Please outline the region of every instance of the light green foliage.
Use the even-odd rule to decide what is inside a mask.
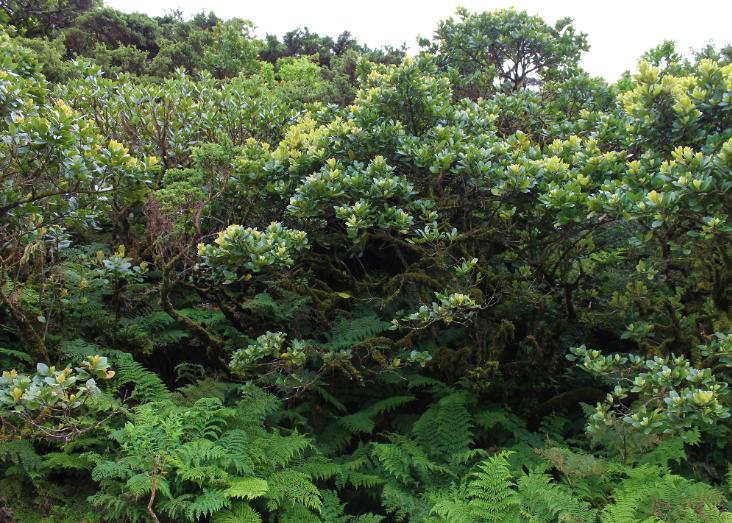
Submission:
[[[407,322],[411,322],[422,328],[428,326],[434,322],[438,321],[442,321],[448,324],[457,321],[470,318],[480,306],[468,295],[461,293],[442,294],[438,292],[435,296],[440,301],[432,302],[431,306],[423,305],[415,312],[410,314],[404,318]],[[397,327],[400,324],[398,320],[394,320]]]
[[[258,40],[251,22],[202,13],[186,21],[179,12],[153,18],[75,0],[32,2],[0,8],[0,19],[18,26],[0,31],[0,365],[6,370],[0,379],[0,520],[31,521],[366,523],[371,522],[478,522],[729,521],[731,311],[732,52],[710,46],[687,58],[668,41],[644,54],[636,72],[612,84],[581,71],[578,61],[588,42],[565,17],[552,25],[524,12],[459,13],[442,23],[417,57],[404,58],[404,49],[366,49],[345,32],[335,39],[302,29]]]
[[[285,337],[284,333],[278,332],[275,333],[267,332],[256,339],[254,344],[249,345],[244,349],[237,350],[233,355],[229,365],[233,372],[243,375],[246,373],[246,369],[264,358],[269,357],[281,358],[284,363],[296,366],[300,366],[305,362],[306,356],[304,351],[305,343],[301,340],[293,340],[290,345],[286,350],[283,346],[285,342]]]
[[[505,454],[499,454],[478,464],[458,491],[453,492],[453,498],[444,497],[436,502],[431,510],[445,521],[451,522],[466,521],[540,521],[544,522],[563,521],[590,522],[596,520],[595,512],[588,504],[573,496],[569,489],[552,483],[552,477],[538,470],[534,470],[515,478],[512,473]]]
[[[220,22],[213,28],[213,40],[212,45],[206,47],[203,58],[203,66],[218,78],[232,77],[241,74],[248,75],[258,70],[257,56],[261,43],[251,36],[251,32],[254,28],[254,24],[249,21],[235,18],[230,20]]]
[[[673,433],[695,426],[715,423],[730,416],[729,408],[724,405],[727,392],[727,383],[719,382],[709,369],[699,369],[691,366],[689,361],[682,356],[657,357],[647,360],[634,355],[618,355],[602,356],[599,351],[580,346],[571,350],[570,359],[578,361],[579,366],[591,373],[608,379],[614,386],[604,402],[598,404],[594,414],[590,418],[590,429],[622,423],[646,433],[657,432]],[[638,403],[623,412],[623,400],[627,400],[629,394],[638,394]]]
[[[199,244],[198,253],[202,264],[209,267],[218,272],[228,281],[234,278],[237,271],[243,269],[244,276],[249,276],[271,265],[279,265],[288,266],[294,263],[294,253],[303,249],[307,244],[306,232],[288,229],[277,223],[272,223],[265,229],[261,231],[255,228],[248,228],[238,225],[232,225],[220,233],[213,244]]]
[[[14,370],[4,371],[0,377],[0,405],[2,409],[0,416],[4,438],[17,436],[16,431],[28,438],[34,436],[67,439],[77,437],[94,426],[94,420],[83,417],[84,407],[95,411],[94,398],[102,393],[97,386],[96,380],[107,380],[114,377],[115,372],[111,370],[106,358],[97,355],[86,359],[76,368],[67,367],[57,370],[54,366],[38,363],[36,373],[31,376]]]
[[[414,198],[414,189],[405,177],[395,176],[393,168],[388,165],[383,157],[377,156],[365,167],[359,163],[353,164],[347,168],[331,158],[320,171],[308,177],[297,187],[288,207],[290,213],[299,218],[316,218],[334,214],[345,225],[348,237],[357,243],[371,228],[394,232],[402,235],[423,233],[418,227],[424,225],[424,231],[436,231],[438,216],[429,201]]]
[[[243,501],[265,500],[268,511],[274,512],[294,506],[301,506],[317,512],[321,505],[320,493],[311,480],[318,476],[318,467],[327,467],[327,462],[318,461],[309,441],[296,433],[288,436],[268,431],[248,418],[257,412],[246,398],[237,407],[228,408],[215,398],[201,398],[191,405],[175,405],[169,401],[147,403],[135,409],[130,421],[111,435],[119,447],[115,461],[105,461],[101,455],[97,457],[91,477],[100,484],[101,490],[91,498],[92,503],[112,511],[121,511],[117,517],[142,518],[149,498],[155,491],[158,510],[175,520],[196,521],[202,517],[214,515],[224,521],[240,512],[256,520],[258,513]],[[123,507],[114,503],[114,497],[128,491],[138,503]],[[312,472],[302,472],[297,469],[315,458]]]
[[[439,58],[442,66],[456,83],[461,93],[474,98],[489,95],[497,89],[517,90],[524,88],[537,78],[545,80],[571,74],[576,67],[582,51],[588,51],[587,34],[574,32],[570,18],[559,19],[553,27],[538,17],[512,9],[481,13],[471,13],[460,7],[457,11],[458,19],[449,18],[438,25],[433,41],[422,39],[420,44]]]

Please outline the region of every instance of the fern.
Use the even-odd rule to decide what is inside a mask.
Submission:
[[[180,521],[185,519],[187,510],[189,508],[194,497],[192,494],[183,494],[179,496],[165,499],[159,503],[161,510],[165,513],[174,521]]]
[[[184,467],[197,467],[207,462],[222,459],[226,454],[225,449],[212,441],[205,439],[196,439],[185,443],[176,449],[174,455],[178,463]]]
[[[248,452],[249,444],[249,437],[245,431],[236,429],[226,431],[215,443],[224,450],[224,454],[220,461],[225,468],[232,469],[239,475],[254,473],[254,464]]]
[[[261,523],[262,521],[260,516],[249,504],[242,502],[234,502],[231,508],[222,510],[216,513],[211,520],[214,523]]]
[[[362,433],[371,434],[375,427],[375,423],[367,413],[363,412],[359,412],[354,414],[338,418],[337,423],[352,434],[356,435]]]
[[[468,450],[474,441],[472,417],[466,407],[467,396],[461,392],[455,392],[443,398],[423,413],[414,425],[413,432],[419,445],[428,450],[431,455],[442,457],[449,460],[450,457]]]
[[[129,499],[126,499],[122,493],[116,494],[110,494],[103,492],[98,492],[87,498],[92,506],[103,509],[105,518],[110,521],[127,521],[136,523],[141,522],[148,521],[149,518],[145,510],[139,506],[130,503]]]
[[[513,414],[501,409],[494,409],[478,412],[473,419],[475,424],[481,428],[488,431],[495,432],[498,427],[502,428],[510,434],[516,443],[524,442],[533,447],[541,447],[543,443],[542,439],[535,433],[529,431],[523,421]]]
[[[413,489],[408,489],[398,483],[387,482],[382,489],[381,497],[381,501],[387,513],[393,514],[394,518],[398,521],[404,521],[412,518],[418,520],[429,513],[429,505],[417,495]]]
[[[118,355],[112,354],[110,360],[116,372],[115,386],[119,388],[129,385],[133,386],[129,397],[143,402],[162,401],[170,399],[170,393],[167,387],[156,374],[146,369],[144,366],[137,362],[128,354],[121,353]]]
[[[655,446],[648,452],[644,454],[638,462],[642,465],[651,465],[668,466],[672,460],[677,463],[686,462],[687,456],[685,449],[686,444],[694,445],[698,443],[700,438],[700,434],[698,428],[694,428],[682,435],[669,437],[665,439]]]
[[[170,391],[158,376],[133,359],[131,355],[121,351],[106,349],[95,344],[78,339],[64,342],[61,347],[61,351],[67,359],[74,361],[80,361],[86,357],[98,354],[103,354],[107,356],[115,371],[115,378],[113,383],[118,389],[128,385],[133,386],[129,397],[143,402],[170,400]]]
[[[227,425],[227,419],[233,416],[235,413],[234,409],[226,408],[218,398],[201,398],[195,402],[192,406],[185,410],[183,427],[189,439],[193,440],[198,439],[218,439],[224,431]]]
[[[191,383],[177,388],[173,393],[175,401],[180,404],[192,405],[198,400],[204,398],[217,398],[223,402],[229,394],[235,390],[235,385],[220,381],[210,377],[206,377]]]
[[[507,460],[507,453],[500,453],[479,464],[467,484],[466,495],[470,512],[474,521],[497,522],[506,522],[519,521],[520,509],[520,499],[515,489],[515,483],[509,468],[509,464]]]
[[[458,490],[454,484],[450,488],[444,491],[440,491],[437,495],[433,494],[429,496],[432,500],[432,505],[430,512],[439,516],[444,521],[448,523],[465,523],[473,521],[473,512],[465,500],[466,495],[464,490]]]
[[[295,457],[302,456],[306,450],[313,448],[312,441],[304,435],[296,432],[286,436],[275,434],[268,438],[252,444],[260,448],[256,458],[261,463],[266,463],[269,468],[277,468],[287,466]]]
[[[306,458],[300,463],[294,464],[290,467],[294,470],[307,474],[311,479],[320,481],[332,478],[339,474],[341,471],[341,467],[339,464],[324,456],[319,455],[315,455]]]
[[[333,323],[330,330],[325,334],[326,342],[324,345],[328,350],[334,351],[338,351],[351,348],[358,343],[382,333],[390,328],[390,323],[383,321],[373,311],[365,311],[354,317],[350,318],[339,316]]]
[[[345,413],[347,410],[344,404],[329,392],[325,388],[321,386],[314,386],[313,389],[319,396],[329,404],[335,408],[338,412]]]
[[[729,517],[720,513],[716,507],[720,504],[723,498],[721,493],[710,486],[693,482],[671,473],[663,467],[645,465],[631,469],[626,469],[627,476],[612,492],[613,503],[608,505],[602,510],[601,519],[603,523],[619,523],[623,521],[638,521],[652,517],[660,521],[689,521],[688,516],[693,512],[699,513],[700,509],[708,507],[704,510],[717,519]]]
[[[125,480],[130,477],[133,473],[132,469],[125,463],[112,461],[106,461],[96,465],[92,471],[92,479],[97,482],[101,482],[108,479],[123,479]]]
[[[134,339],[137,333],[142,333],[145,338],[148,338],[152,346],[150,348],[140,347],[144,352],[149,352],[152,347],[166,346],[177,342],[188,337],[188,332],[180,328],[176,321],[172,318],[164,311],[160,309],[146,312],[133,318],[126,318],[121,321],[121,326],[119,335],[128,338]]]
[[[24,470],[28,472],[36,471],[40,470],[43,464],[42,459],[36,452],[32,444],[26,440],[19,440],[15,441],[0,441],[0,461],[13,464],[20,467]]]
[[[264,495],[268,492],[268,485],[265,480],[253,477],[243,477],[239,478],[235,478],[230,482],[229,486],[224,492],[224,496],[230,498],[250,500],[255,499]]]
[[[285,470],[276,472],[267,478],[267,483],[269,487],[269,492],[267,498],[267,505],[270,510],[274,510],[280,507],[283,503],[288,502],[299,504],[309,509],[319,512],[322,507],[322,501],[319,489],[312,482],[306,474],[292,470]]]
[[[224,494],[222,490],[204,490],[204,492],[193,500],[187,508],[186,513],[187,518],[191,521],[196,521],[202,517],[206,516],[210,516],[223,509],[231,507],[231,502]]]
[[[42,468],[45,470],[53,470],[57,469],[70,470],[88,470],[92,468],[93,463],[85,455],[79,454],[75,454],[64,452],[49,452],[43,456],[43,463]]]
[[[426,480],[430,479],[435,482],[434,473],[452,474],[448,468],[430,460],[425,450],[409,438],[396,434],[388,434],[388,438],[392,443],[372,443],[372,455],[380,464],[385,472],[404,485],[414,485],[420,480]]]
[[[11,361],[15,361],[20,362],[27,364],[32,364],[33,360],[30,355],[25,352],[4,348],[0,347],[0,357],[4,357]],[[6,360],[0,360],[4,362]]]
[[[126,490],[136,498],[139,498],[145,494],[149,494],[152,488],[152,484],[150,476],[147,474],[136,474],[128,479],[126,483]]]
[[[577,499],[568,491],[561,486],[553,482],[551,477],[538,471],[532,471],[520,477],[517,482],[519,495],[521,499],[522,513],[532,521],[548,523],[556,521],[571,523],[590,523],[596,520],[596,513],[588,504]]]
[[[386,414],[393,411],[399,407],[414,400],[414,396],[408,396],[392,396],[380,401],[375,402],[358,412],[353,414],[339,417],[335,423],[352,435],[365,434],[371,434],[376,426],[376,423],[373,418]],[[349,442],[349,438],[345,438],[345,442]]]

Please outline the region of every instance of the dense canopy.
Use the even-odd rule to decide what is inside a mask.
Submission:
[[[0,3],[0,382],[0,521],[17,522],[485,522],[732,522],[730,407],[732,348],[732,50],[709,47],[686,58],[668,41],[646,52],[635,70],[613,84],[587,75],[577,64],[588,42],[567,17],[553,25],[514,9],[475,14],[461,9],[409,58],[402,49],[368,49],[345,32],[333,39],[302,29],[258,40],[252,22],[202,13],[190,20],[123,13],[86,0],[19,0]]]

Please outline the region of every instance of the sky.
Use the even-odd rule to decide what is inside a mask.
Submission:
[[[572,16],[576,30],[587,33],[591,49],[583,57],[582,66],[592,74],[614,82],[625,70],[634,70],[638,58],[643,52],[666,39],[676,40],[678,50],[688,54],[690,48],[698,49],[711,41],[719,46],[732,42],[732,0],[555,0],[357,0],[105,0],[107,5],[126,12],[143,12],[153,16],[179,9],[188,17],[203,10],[215,12],[221,18],[241,17],[256,23],[258,35],[275,34],[279,36],[297,27],[306,27],[322,35],[336,36],[344,30],[350,31],[355,38],[371,47],[407,44],[412,52],[417,50],[416,39],[418,35],[431,36],[439,21],[453,15],[458,5],[475,12],[511,7],[539,15],[552,24],[559,18]]]

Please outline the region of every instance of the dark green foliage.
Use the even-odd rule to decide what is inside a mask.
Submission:
[[[368,49],[344,32],[335,39],[303,29],[259,40],[251,22],[202,13],[186,21],[178,12],[156,18],[104,8],[95,2],[0,2],[14,29],[0,31],[0,449],[0,521],[340,523],[731,521],[730,431],[732,346],[732,71],[729,48],[706,48],[686,58],[669,41],[644,53],[636,74],[613,84],[588,76],[577,64],[588,43],[566,18],[552,26],[524,12],[467,13],[443,22],[418,56],[406,58],[403,49]]]

